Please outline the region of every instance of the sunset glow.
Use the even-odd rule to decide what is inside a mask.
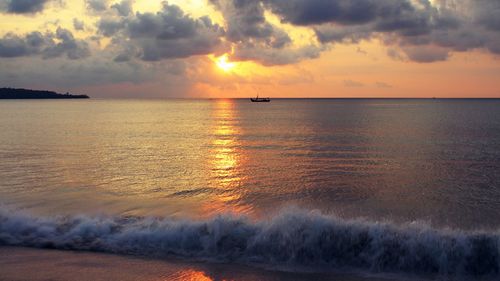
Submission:
[[[217,58],[216,63],[216,64],[219,68],[225,72],[229,72],[235,68],[236,64],[237,63],[231,62],[229,61],[227,53]]]
[[[3,0],[0,11],[0,84],[11,87],[40,88],[62,92],[76,92],[97,97],[164,97],[252,97],[255,88],[260,88],[263,96],[288,97],[500,97],[498,77],[500,73],[498,19],[499,2],[462,0],[452,1],[362,1],[358,6],[345,3],[337,5],[338,0],[248,1],[243,6],[231,0],[152,1],[126,0],[69,0],[17,1]],[[385,10],[393,11],[390,16],[378,14]]]

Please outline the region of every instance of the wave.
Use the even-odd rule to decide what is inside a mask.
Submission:
[[[461,276],[500,276],[500,232],[466,232],[455,230],[438,230],[421,223],[399,225],[383,222],[372,222],[364,220],[345,220],[315,212],[296,210],[287,210],[267,220],[254,222],[245,217],[233,215],[220,215],[205,221],[182,220],[148,217],[91,217],[82,215],[63,217],[36,217],[25,213],[0,209],[0,245],[93,251],[160,258],[174,257],[190,259],[229,262],[312,270],[334,270],[353,269],[374,272],[425,274],[437,274]]]

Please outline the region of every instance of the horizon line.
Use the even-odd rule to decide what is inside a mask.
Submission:
[[[500,99],[500,95],[499,97],[276,97],[274,98],[270,96],[271,100],[296,99],[338,99],[342,100],[351,99],[404,99],[408,100],[415,99],[422,99],[435,100],[442,99],[440,100],[467,99]],[[90,96],[90,98],[95,100],[102,99],[134,99],[167,100],[212,100],[225,99],[244,100],[252,98],[250,97],[94,97]]]

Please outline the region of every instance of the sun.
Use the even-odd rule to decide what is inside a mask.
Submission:
[[[236,65],[236,63],[232,62],[229,61],[228,54],[224,54],[216,59],[216,64],[219,68],[225,72],[230,72]]]

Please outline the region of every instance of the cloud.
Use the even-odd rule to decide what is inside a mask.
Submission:
[[[84,58],[90,56],[90,50],[88,44],[84,41],[75,39],[73,35],[68,29],[58,28],[55,34],[51,33],[43,34],[39,32],[32,32],[24,36],[20,36],[12,33],[8,33],[4,37],[0,38],[0,57],[9,58],[31,56],[38,55],[46,59],[60,57],[64,55],[68,58],[74,60]]]
[[[79,20],[76,18],[74,18],[73,21],[73,26],[75,30],[77,30],[81,31],[85,29],[85,23],[83,21]]]
[[[392,88],[393,86],[387,83],[378,81],[378,82],[375,83],[375,86],[378,88]]]
[[[334,43],[356,43],[374,38],[380,39],[389,46],[400,46],[409,59],[418,62],[429,62],[446,60],[452,51],[460,52],[478,48],[484,49],[496,54],[500,54],[500,5],[500,0],[436,0],[431,3],[429,0],[293,0],[286,1],[274,0],[262,0],[265,6],[280,18],[282,22],[309,27],[315,31],[318,41],[323,44]],[[424,50],[418,50],[422,45]]]
[[[111,50],[105,49],[104,51],[96,53],[84,60],[77,60],[69,61],[63,57],[46,60],[39,56],[31,57],[19,57],[14,60],[2,60],[0,70],[0,84],[16,87],[28,87],[85,93],[95,97],[145,97],[159,97],[174,96],[178,97],[188,92],[197,77],[191,78],[187,71],[198,67],[198,61],[204,57],[195,57],[186,59],[147,63],[138,60],[134,60],[118,63],[114,62]],[[207,68],[198,70],[206,75]]]
[[[246,0],[210,0],[223,13],[227,26],[227,31],[226,38],[231,41],[236,43],[239,42],[252,41],[256,43],[262,43],[270,47],[280,48],[283,47],[291,42],[290,37],[282,30],[266,21],[264,14],[264,9],[258,1]]]
[[[6,58],[24,56],[35,52],[38,48],[35,46],[30,46],[28,42],[27,42],[25,38],[21,38],[16,35],[9,33],[0,39],[0,57],[8,57]],[[32,34],[36,36],[38,34]]]
[[[0,69],[0,74],[12,77],[10,82],[2,77],[0,81],[6,84],[22,84],[22,82],[70,87],[88,86],[123,82],[138,83],[152,79],[154,73],[146,71],[142,65],[136,63],[122,64],[117,64],[101,56],[97,56],[84,60],[80,60],[69,63],[62,58],[55,58],[50,61],[39,58],[19,58],[16,62],[17,69],[4,68]]]
[[[396,48],[389,48],[387,51],[387,55],[393,59],[396,60],[400,61],[404,61],[406,58],[405,56],[400,49]]]
[[[90,50],[88,44],[84,41],[75,39],[73,35],[69,30],[62,28],[58,28],[56,31],[55,38],[59,40],[56,44],[51,40],[49,46],[43,50],[43,56],[46,58],[61,57],[59,56],[66,55],[70,59],[79,59],[87,57],[90,55]]]
[[[107,0],[85,0],[86,6],[89,11],[94,12],[98,12],[96,13],[102,12],[107,10],[109,6],[109,1]]]
[[[322,42],[335,41],[342,41],[348,38],[352,41],[368,38],[373,32],[392,32],[404,36],[413,36],[427,34],[431,31],[434,25],[453,25],[456,19],[449,15],[445,18],[426,0],[413,1],[409,0],[354,0],[292,0],[288,1],[270,0],[264,0],[267,6],[285,22],[305,26],[321,26],[317,31],[319,37]],[[328,27],[330,36],[325,36]],[[412,4],[415,2],[419,3],[419,5]]]
[[[310,59],[320,57],[321,49],[315,46],[307,46],[298,48],[290,49],[257,48],[253,45],[249,44],[239,44],[234,50],[234,54],[232,55],[232,59],[239,60],[251,60],[256,61],[266,66],[270,66],[292,64],[308,58]]]
[[[273,0],[264,0],[263,2],[276,14],[280,16],[282,21],[291,23],[295,25],[315,25],[332,22],[337,22],[343,24],[362,24],[372,21],[376,16],[376,1],[362,0],[357,0],[353,1],[347,0],[291,0],[287,1]]]
[[[125,17],[128,16],[133,13],[133,9],[132,6],[134,2],[134,0],[122,0],[121,2],[114,4],[110,7],[115,9],[119,14],[120,15]]]
[[[428,63],[447,60],[449,56],[449,50],[444,48],[433,47],[423,46],[411,46],[402,48],[403,52],[407,55],[410,60],[417,62],[424,63]]]
[[[220,51],[229,47],[223,44],[222,39],[224,35],[224,29],[220,26],[212,22],[210,18],[206,16],[198,18],[193,18],[189,15],[185,14],[181,8],[175,5],[171,5],[164,3],[162,9],[155,13],[140,13],[124,18],[102,18],[98,24],[98,31],[105,36],[112,36],[118,48],[130,50],[137,50],[135,55],[141,59],[147,61],[156,61],[168,59],[185,58],[198,55],[204,55]],[[130,51],[129,55],[121,54],[114,59],[118,61],[122,61],[129,57]]]
[[[354,88],[359,87],[363,87],[366,86],[362,83],[358,81],[350,80],[344,80],[343,82],[344,86],[348,87],[352,87]]]
[[[323,44],[332,43],[330,42],[341,43],[348,43],[353,44],[358,43],[363,40],[369,39],[373,36],[373,31],[367,26],[357,26],[349,27],[351,26],[343,27],[339,28],[330,26],[321,26],[317,27],[313,27],[318,40]]]
[[[46,3],[51,0],[1,0],[0,3],[1,10],[8,13],[21,14],[31,14],[43,11]]]
[[[494,0],[475,0],[477,1],[474,7],[474,17],[477,23],[492,31],[500,32],[500,1]]]
[[[131,56],[129,54],[125,53],[122,53],[115,56],[116,57],[112,60],[115,62],[126,62],[131,60]]]
[[[223,14],[227,28],[225,38],[233,43],[234,51],[231,58],[234,60],[250,60],[257,61],[264,65],[280,65],[293,63],[308,58],[315,58],[319,56],[321,48],[311,44],[307,46],[295,47],[289,35],[282,29],[268,22],[265,16],[265,10],[263,5],[259,1],[247,0],[211,0],[210,2]]]
[[[124,20],[120,19],[110,18],[107,17],[100,19],[97,24],[98,31],[103,35],[108,37],[112,36],[124,28],[126,23]]]

